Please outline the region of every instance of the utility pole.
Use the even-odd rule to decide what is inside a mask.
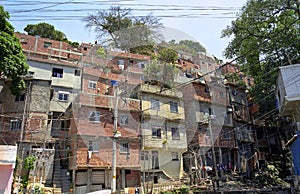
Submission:
[[[121,134],[119,134],[117,129],[118,113],[118,100],[119,102],[118,87],[117,82],[111,84],[113,84],[114,91],[114,95],[115,103],[114,112],[113,116],[114,120],[113,139],[112,137],[113,141],[112,158],[112,172],[111,189],[111,193],[116,193],[116,138]]]
[[[215,180],[211,180],[213,181],[213,186],[215,190],[215,186],[214,181],[216,181],[218,189],[219,187],[219,183],[218,172],[216,160],[215,150],[213,138],[213,134],[211,124],[212,126],[211,118],[212,120],[213,115],[209,115],[208,119],[209,123],[209,128],[211,143],[211,147],[213,156],[214,168],[213,170],[215,171]]]
[[[17,186],[17,191],[18,193],[20,188],[21,182],[22,175],[21,177],[22,172],[24,152],[24,147],[23,142],[24,138],[25,122],[25,121],[27,118],[29,110],[27,110],[30,102],[29,99],[31,96],[31,86],[32,82],[29,82],[29,83],[26,90],[25,94],[24,107],[22,116],[21,127],[20,138],[18,148],[18,153],[21,161],[20,162],[19,170],[19,174]]]

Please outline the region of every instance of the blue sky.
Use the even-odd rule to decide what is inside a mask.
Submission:
[[[223,60],[222,52],[230,40],[226,38],[220,39],[221,31],[235,18],[238,11],[246,2],[246,0],[188,0],[184,1],[174,0],[165,0],[161,1],[157,0],[102,0],[54,0],[50,1],[46,0],[6,0],[0,2],[11,15],[10,21],[17,31],[23,32],[24,27],[28,24],[35,24],[41,22],[46,22],[54,25],[56,29],[64,32],[69,40],[80,42],[92,42],[96,41],[95,34],[84,27],[84,23],[79,19],[90,13],[94,13],[99,9],[106,9],[113,5],[121,5],[132,8],[134,15],[144,15],[151,12],[155,16],[159,16],[163,19],[161,21],[167,29],[165,35],[166,40],[174,39],[191,39],[199,42],[207,49],[209,53]]]

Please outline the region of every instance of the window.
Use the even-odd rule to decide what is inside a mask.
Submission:
[[[225,96],[224,92],[219,92],[220,96],[220,97],[224,98]]]
[[[10,130],[13,131],[17,131],[21,130],[22,120],[18,119],[14,119],[16,120],[11,120],[10,123]]]
[[[52,77],[63,78],[63,69],[57,68],[53,68],[52,71]]]
[[[232,90],[232,94],[235,96],[239,93],[235,90]]]
[[[35,72],[31,71],[28,71],[28,74],[25,76],[32,77],[33,77]]]
[[[230,133],[229,129],[225,128],[223,130],[223,138],[226,140],[230,140],[230,138],[231,140]]]
[[[21,44],[28,44],[28,40],[24,38],[21,38],[20,40]]]
[[[207,93],[210,93],[209,87],[205,87],[205,90],[203,90]]]
[[[92,89],[96,89],[96,87],[97,83],[93,81],[89,81],[89,83],[88,88]]]
[[[44,42],[44,48],[48,48],[52,46],[52,43],[50,42]]]
[[[90,111],[89,117],[89,121],[92,122],[100,122],[100,111],[92,111],[91,113]]]
[[[88,146],[89,151],[95,152],[99,152],[99,143],[94,141],[89,141],[89,148]]]
[[[178,113],[178,106],[177,102],[172,102],[171,100],[170,105],[170,112],[174,113]]]
[[[124,65],[124,60],[118,60],[117,63],[119,65]]]
[[[25,99],[25,93],[21,94],[23,95],[17,96],[15,98],[15,102],[18,102],[26,100]]]
[[[75,77],[76,76],[80,76],[81,72],[81,71],[76,69],[74,72]]]
[[[145,68],[145,63],[143,62],[139,62],[138,65],[139,68]]]
[[[148,151],[141,151],[141,160],[148,160],[149,159],[149,155]]]
[[[118,60],[117,63],[119,67],[119,70],[124,71],[124,60]]]
[[[58,94],[58,100],[61,101],[68,101],[69,96],[69,92],[67,92],[59,91]]]
[[[152,128],[152,137],[157,138],[161,138],[161,128]]]
[[[177,127],[172,127],[174,128],[171,128],[172,135],[172,139],[175,140],[179,140],[180,139],[180,135],[179,130]]]
[[[159,100],[155,99],[151,99],[151,109],[154,110],[160,110],[160,104]]]
[[[171,153],[172,155],[172,161],[178,161],[179,159],[179,154],[177,152],[173,152]]]
[[[129,120],[128,115],[120,115],[120,124],[123,125],[128,125],[129,121],[128,123]]]
[[[120,148],[119,146],[120,150],[120,153],[127,153],[128,155],[129,151],[129,144],[127,143],[120,143]]]
[[[83,47],[83,50],[86,51],[87,51],[87,47]]]

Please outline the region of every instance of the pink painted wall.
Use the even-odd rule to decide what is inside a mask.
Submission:
[[[11,193],[11,189],[13,178],[13,165],[1,165],[0,163],[0,193]]]

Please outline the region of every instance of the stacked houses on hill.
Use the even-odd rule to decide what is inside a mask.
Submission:
[[[105,58],[98,56],[96,51],[102,46],[95,44],[81,44],[77,49],[63,42],[17,33],[29,65],[29,72],[24,78],[27,85],[21,96],[12,96],[9,91],[10,80],[0,77],[0,143],[4,145],[17,145],[20,162],[29,156],[35,157],[35,168],[30,173],[30,182],[41,183],[59,193],[65,193],[72,190],[76,193],[86,193],[100,190],[111,189],[112,178],[116,180],[116,186],[119,190],[143,186],[144,188],[154,184],[173,181],[180,181],[183,177],[202,172],[203,167],[221,165],[227,169],[248,173],[252,172],[255,162],[255,133],[252,127],[249,106],[246,90],[254,81],[240,73],[237,65],[231,64],[222,65],[213,58],[202,53],[192,57],[178,52],[178,62],[174,65],[179,71],[174,78],[172,87],[157,80],[149,80],[144,69],[154,61],[148,56],[122,52],[108,52]],[[20,188],[20,180],[27,172],[19,164],[14,186],[15,190]],[[238,80],[231,79],[230,73],[238,75]],[[114,165],[113,157],[117,157]],[[115,168],[116,176],[112,175]],[[116,147],[112,146],[116,140]],[[206,177],[205,172],[201,177]]]

